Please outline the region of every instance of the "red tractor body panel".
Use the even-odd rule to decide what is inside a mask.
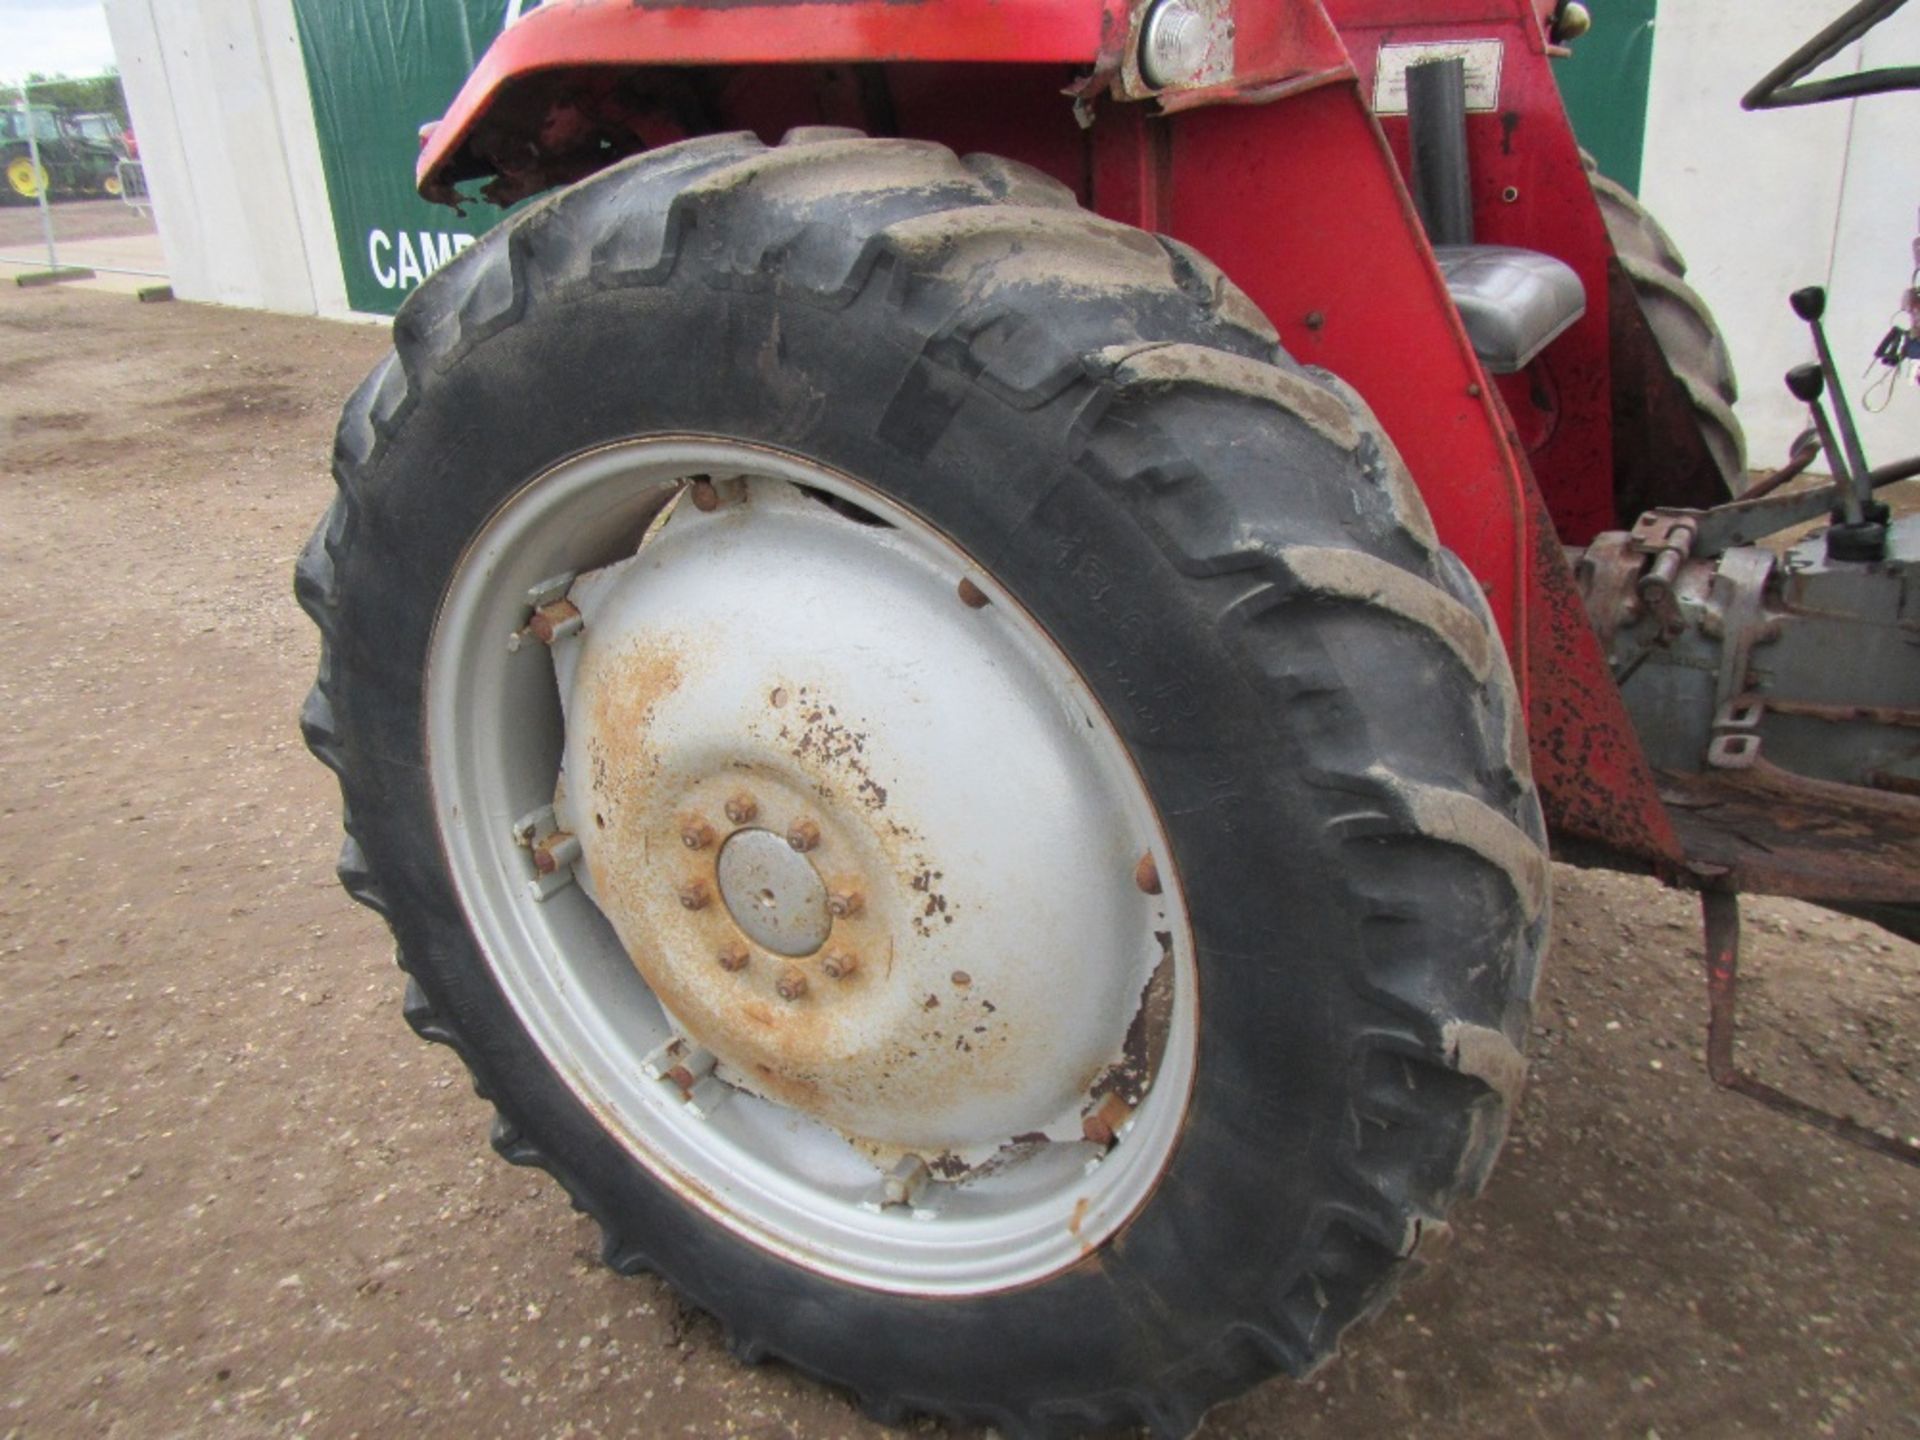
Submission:
[[[490,47],[423,146],[416,173],[422,193],[434,190],[449,160],[515,83],[532,75],[560,71],[617,71],[659,66],[787,65],[837,63],[964,62],[975,64],[1093,65],[1126,34],[1125,5],[1092,0],[942,0],[879,0],[667,5],[619,0],[550,0],[512,26]]]
[[[513,147],[518,194],[574,177],[624,154],[595,150],[588,138],[621,128],[635,150],[693,133],[681,118],[636,107],[633,91],[664,68],[700,71],[725,124],[775,138],[790,125],[836,123],[876,128],[843,72],[882,69],[896,133],[1009,156],[1054,173],[1100,214],[1184,240],[1216,262],[1266,312],[1294,357],[1337,373],[1372,405],[1418,480],[1440,536],[1480,579],[1527,699],[1535,769],[1549,820],[1559,834],[1665,869],[1680,864],[1681,850],[1560,548],[1617,525],[1609,314],[1611,247],[1551,72],[1545,22],[1552,0],[1493,0],[1454,5],[1443,23],[1419,0],[1217,5],[1231,14],[1230,69],[1187,87],[1148,91],[1134,64],[1142,6],[1118,0],[853,0],[849,3],[634,4],[627,0],[560,0],[532,13],[498,39],[425,144],[418,171],[423,194],[451,199],[453,181],[505,171],[501,138]],[[1540,250],[1572,265],[1586,286],[1587,313],[1522,374],[1494,380],[1475,357],[1404,183],[1406,119],[1376,113],[1374,84],[1384,45],[1486,41],[1499,47],[1492,102],[1468,116],[1478,241]]]

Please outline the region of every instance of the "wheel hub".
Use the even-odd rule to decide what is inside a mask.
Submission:
[[[780,480],[731,479],[691,491],[634,557],[576,577],[566,595],[582,620],[551,646],[568,726],[557,810],[580,837],[589,890],[688,1039],[718,1057],[725,1080],[814,1116],[879,1151],[915,1151],[962,1169],[989,1158],[1016,1135],[1079,1139],[1095,1082],[1112,1067],[1158,961],[1156,902],[1131,877],[1148,835],[1124,822],[1121,777],[1102,771],[1082,739],[1090,718],[1062,704],[1025,629],[1008,611],[963,600],[960,581],[888,526],[860,522]],[[970,770],[966,755],[991,755],[990,769]]]
[[[752,943],[783,957],[811,956],[825,944],[833,924],[827,887],[810,862],[783,837],[762,828],[737,830],[720,849],[716,869],[720,893],[732,921]]]

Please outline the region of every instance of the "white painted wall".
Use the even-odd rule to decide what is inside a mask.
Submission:
[[[1806,410],[1788,395],[1780,377],[1813,355],[1808,332],[1786,304],[1790,291],[1815,282],[1829,287],[1829,333],[1873,464],[1882,464],[1920,452],[1920,387],[1901,384],[1884,414],[1867,415],[1859,399],[1871,381],[1861,379],[1914,267],[1913,239],[1920,230],[1920,92],[1758,113],[1742,112],[1738,99],[1751,85],[1846,9],[1852,0],[1665,0],[1658,12],[1641,198],[1673,234],[1691,265],[1689,276],[1721,320],[1738,370],[1753,468],[1777,465],[1806,422]],[[1819,74],[1914,63],[1920,55],[1920,6],[1901,11]]]
[[[348,314],[291,0],[104,0],[175,293],[182,298],[299,313]]]

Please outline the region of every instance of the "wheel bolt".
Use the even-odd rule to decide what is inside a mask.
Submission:
[[[977,609],[983,608],[990,603],[990,598],[972,580],[963,578],[958,585],[958,595],[963,604],[970,608]]]
[[[1083,1137],[1095,1145],[1112,1146],[1120,1129],[1131,1115],[1131,1109],[1119,1095],[1111,1092],[1102,1098],[1097,1107],[1083,1119]]]
[[[717,955],[718,963],[723,970],[729,973],[737,973],[748,966],[750,958],[749,952],[744,946],[735,942],[722,946]]]
[[[691,911],[696,911],[705,907],[710,901],[710,888],[706,880],[699,878],[694,878],[682,884],[677,891],[678,898],[683,907]]]
[[[700,512],[709,513],[718,508],[720,501],[718,493],[710,478],[703,475],[694,478],[690,491],[693,504]]]
[[[776,985],[776,991],[783,1000],[796,1001],[804,997],[808,989],[807,977],[799,970],[790,968],[781,975]]]
[[[698,850],[705,849],[713,843],[715,837],[713,826],[702,816],[689,816],[682,821],[681,836],[683,845],[690,850]]]
[[[931,1182],[931,1172],[925,1161],[916,1155],[905,1155],[883,1180],[880,1204],[884,1208],[908,1207],[915,1203]]]
[[[548,645],[582,630],[583,622],[580,611],[571,601],[563,598],[548,603],[537,608],[529,619],[528,628],[537,639]]]
[[[576,837],[567,831],[554,830],[532,847],[532,859],[537,873],[547,875],[577,862],[581,854],[581,847]]]
[[[786,839],[793,850],[804,853],[813,850],[819,843],[821,833],[818,824],[811,819],[803,818],[794,822],[788,829]]]
[[[725,803],[724,810],[729,821],[736,825],[745,825],[754,820],[758,813],[757,803],[752,796],[744,792],[736,794]]]
[[[1156,862],[1151,852],[1143,855],[1135,867],[1134,878],[1137,887],[1143,892],[1150,895],[1161,894],[1162,886]]]
[[[857,971],[859,964],[858,957],[850,953],[837,952],[828,954],[821,960],[821,969],[829,978],[837,981],[848,979]]]
[[[675,1085],[683,1092],[691,1092],[697,1083],[714,1069],[716,1057],[705,1049],[696,1047],[691,1049],[680,1062],[668,1069],[662,1077]]]
[[[849,918],[857,915],[864,909],[864,897],[858,889],[846,888],[831,892],[828,899],[828,907],[830,914],[837,918]]]

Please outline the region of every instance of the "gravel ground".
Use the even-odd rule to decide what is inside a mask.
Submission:
[[[151,210],[137,210],[120,199],[80,199],[56,198],[50,206],[57,243],[68,240],[116,238],[153,233],[156,229]],[[43,233],[38,205],[0,204],[0,248],[12,249],[41,244]]]
[[[598,1269],[595,1234],[544,1177],[507,1168],[484,1147],[487,1116],[449,1052],[420,1045],[403,1026],[386,935],[333,884],[337,796],[295,729],[316,641],[290,598],[291,563],[328,494],[326,462],[335,407],[386,344],[377,330],[87,293],[0,293],[0,707],[9,718],[0,771],[0,970],[0,1436],[374,1436],[879,1436],[842,1396],[776,1366],[736,1367],[710,1321],[684,1312],[661,1284]],[[1464,1214],[1450,1261],[1352,1339],[1343,1358],[1306,1385],[1274,1383],[1214,1413],[1208,1437],[1920,1435],[1920,1176],[1710,1088],[1699,1067],[1703,1007],[1696,909],[1647,881],[1561,869],[1532,1088],[1490,1193]],[[1787,901],[1749,903],[1746,1056],[1771,1079],[1881,1123],[1920,1121],[1920,950],[1865,924]]]

